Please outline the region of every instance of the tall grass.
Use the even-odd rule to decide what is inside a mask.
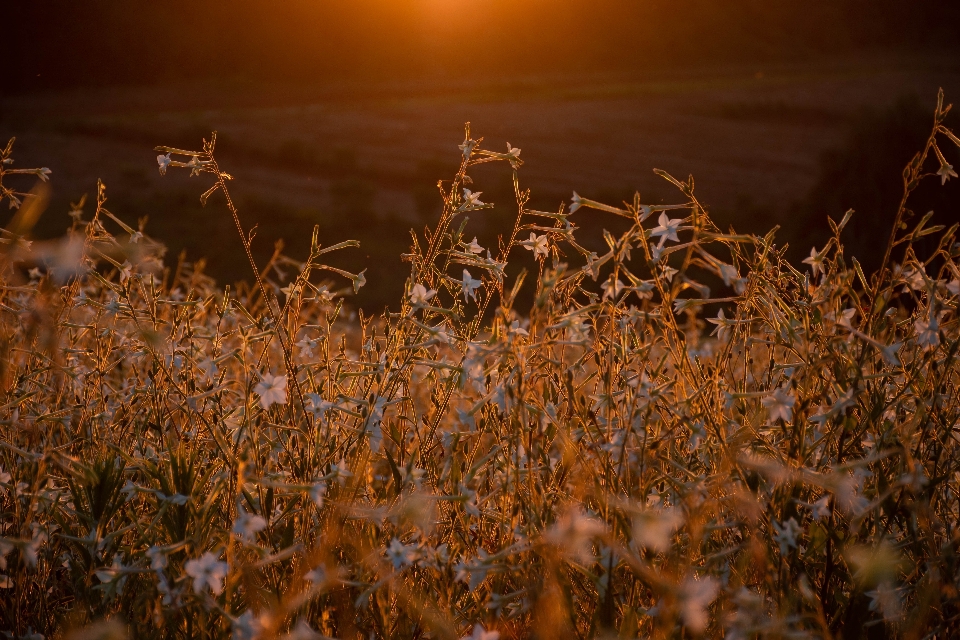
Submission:
[[[11,638],[91,637],[250,638],[777,637],[948,637],[960,628],[958,390],[960,257],[956,228],[906,224],[909,196],[920,181],[953,176],[939,145],[959,140],[941,124],[947,111],[940,96],[929,141],[904,171],[904,196],[881,269],[870,277],[843,251],[843,230],[853,212],[829,222],[834,236],[797,270],[774,239],[722,230],[696,198],[693,182],[657,172],[678,190],[674,205],[605,204],[579,196],[552,212],[531,210],[520,177],[520,150],[489,151],[467,131],[454,179],[440,182],[443,212],[434,225],[411,237],[409,278],[398,307],[378,317],[352,314],[343,299],[366,279],[326,263],[353,241],[317,237],[305,260],[277,253],[263,267],[250,258],[254,285],[220,289],[195,262],[164,266],[162,246],[109,210],[102,184],[94,208],[77,204],[65,239],[31,245],[25,236],[40,196],[27,197],[3,239],[0,376],[0,625]],[[467,221],[488,209],[468,172],[481,163],[500,163],[513,174],[517,218],[495,247],[479,247]],[[248,256],[254,233],[242,226],[215,155],[215,135],[198,152],[160,147],[160,170],[190,170],[224,197]],[[600,255],[577,244],[576,221],[587,216],[622,217],[631,226]],[[507,277],[510,260],[529,250],[539,271]],[[933,233],[942,237],[935,253],[916,256],[912,243]],[[534,292],[531,308],[514,307],[523,286]],[[8,164],[0,165],[0,184],[14,180]],[[4,198],[24,196],[3,185]]]

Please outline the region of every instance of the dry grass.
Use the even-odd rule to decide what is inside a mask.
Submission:
[[[27,198],[4,236],[0,421],[0,625],[14,637],[54,637],[99,620],[84,637],[163,637],[474,637],[721,636],[828,637],[882,631],[906,637],[947,636],[958,627],[957,521],[960,516],[958,259],[957,228],[897,225],[882,270],[870,278],[842,253],[843,218],[804,274],[785,261],[773,238],[722,232],[697,200],[693,183],[660,174],[679,191],[675,205],[605,204],[578,197],[555,212],[532,211],[520,182],[520,153],[484,151],[467,131],[458,173],[441,184],[443,215],[426,233],[412,236],[410,275],[398,312],[372,318],[348,313],[341,295],[364,284],[365,277],[327,265],[331,253],[354,243],[320,244],[302,262],[277,253],[246,288],[221,290],[193,263],[163,267],[161,246],[108,210],[102,185],[91,216],[78,205],[66,239],[31,245],[24,237],[44,195]],[[475,245],[468,220],[487,209],[467,172],[480,163],[502,163],[514,173],[516,221],[494,248]],[[161,169],[187,168],[227,195],[229,178],[215,161],[215,135],[199,152],[161,148]],[[920,180],[948,172],[936,143],[958,140],[940,125],[947,109],[938,106],[929,143],[905,171],[905,201]],[[575,222],[590,209],[630,225],[600,256],[577,244]],[[504,266],[526,250],[536,257],[540,272],[506,281]],[[912,241],[935,232],[943,238],[934,255],[915,256]],[[536,291],[529,310],[513,306],[523,285]],[[252,237],[226,198],[248,256]],[[0,181],[18,180],[1,164]]]

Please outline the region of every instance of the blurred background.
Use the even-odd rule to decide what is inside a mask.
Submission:
[[[409,248],[409,229],[433,222],[441,205],[435,182],[456,172],[464,122],[494,151],[509,143],[522,149],[521,185],[533,189],[533,207],[554,210],[576,190],[586,197],[617,203],[638,190],[646,203],[680,201],[679,193],[651,172],[655,166],[681,177],[694,174],[699,196],[721,227],[762,234],[775,224],[797,261],[827,237],[826,217],[855,208],[848,249],[870,268],[887,236],[902,188],[900,170],[927,137],[937,88],[960,102],[960,3],[925,0],[351,0],[167,0],[148,4],[97,0],[5,0],[0,7],[2,80],[0,87],[0,137],[16,136],[15,167],[50,166],[54,198],[34,234],[52,237],[67,228],[69,204],[105,180],[111,211],[131,223],[148,216],[147,232],[169,245],[168,263],[185,251],[188,259],[207,258],[207,271],[224,283],[250,277],[233,223],[220,200],[198,203],[210,178],[190,178],[181,170],[159,177],[153,147],[162,144],[195,149],[216,128],[221,166],[237,178],[231,186],[245,225],[259,224],[255,255],[265,261],[280,237],[293,257],[304,257],[314,223],[326,245],[354,237],[362,248],[342,253],[336,264],[355,270],[367,268],[368,283],[354,303],[371,311],[397,302],[407,270],[398,257]],[[476,189],[497,207],[474,215],[469,227],[484,246],[494,246],[514,215],[508,166],[473,170]],[[932,209],[938,222],[960,221],[960,181],[925,186],[911,206],[920,214]],[[584,211],[573,218],[590,242],[600,243],[600,229],[617,224],[602,213]],[[960,168],[958,150],[943,148],[949,161]]]

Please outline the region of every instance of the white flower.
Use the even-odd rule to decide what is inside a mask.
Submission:
[[[484,251],[484,248],[477,243],[477,237],[474,237],[472,241],[468,244],[465,247],[468,252],[479,255]]]
[[[263,530],[267,527],[267,521],[259,515],[246,512],[242,506],[238,510],[238,515],[234,522],[232,531],[244,541],[250,543],[255,541],[257,533]]]
[[[458,147],[462,152],[465,159],[469,159],[473,151],[477,144],[477,142],[472,139],[467,138],[461,145],[458,145]]]
[[[37,176],[41,181],[46,182],[48,181],[48,176],[53,172],[49,168],[45,167],[41,167],[43,168],[36,169],[35,172]]]
[[[349,469],[346,462],[343,459],[338,463],[331,464],[330,477],[338,481],[341,485],[345,485],[347,479],[353,475]]]
[[[289,633],[279,636],[279,640],[321,640],[325,637],[313,630],[305,620],[300,619],[297,624]]]
[[[609,299],[616,299],[619,295],[625,286],[612,272],[610,276],[601,286],[604,292],[603,297],[604,300]]]
[[[195,593],[200,594],[205,587],[209,587],[210,591],[215,595],[220,595],[224,589],[223,581],[228,571],[227,563],[220,561],[213,553],[205,552],[200,558],[189,560],[184,567],[187,575],[193,578],[193,588]]]
[[[123,577],[127,568],[123,566],[118,557],[114,557],[111,567],[100,569],[94,572],[100,583],[108,583]]]
[[[795,519],[791,517],[792,518],[781,524],[773,521],[773,526],[775,533],[774,537],[778,544],[782,555],[786,555],[790,549],[798,547],[797,538],[802,532],[801,528]]]
[[[712,324],[716,325],[717,328],[710,335],[717,335],[718,339],[722,340],[725,334],[733,324],[730,320],[725,317],[723,308],[721,308],[716,318],[707,318],[707,321]]]
[[[793,407],[797,399],[787,391],[783,386],[775,390],[769,395],[762,399],[762,403],[767,409],[770,415],[771,420],[774,421],[780,418],[787,422],[791,421]]]
[[[591,542],[593,538],[605,533],[606,528],[603,522],[595,518],[588,516],[578,507],[574,506],[565,511],[553,526],[545,533],[544,537],[547,542],[558,547],[566,554],[587,564],[593,558],[593,552],[591,548]]]
[[[739,274],[737,269],[733,265],[725,264],[721,264],[719,268],[719,274],[727,286],[733,284],[735,285],[739,279]]]
[[[321,481],[311,486],[309,491],[311,499],[316,505],[318,508],[322,508],[324,503],[327,487],[325,482]]]
[[[813,271],[813,275],[816,276],[818,272],[824,273],[823,265],[824,257],[824,252],[818,253],[815,247],[812,247],[809,257],[802,260],[803,263],[811,265]]]
[[[868,607],[870,611],[880,611],[886,621],[894,621],[901,617],[902,611],[902,605],[899,590],[893,587],[888,582],[883,582],[878,585],[876,589],[865,593],[871,601]]]
[[[548,236],[545,234],[538,236],[532,231],[528,240],[519,242],[528,250],[533,251],[535,259],[546,258],[549,254]]]
[[[190,176],[195,176],[200,174],[202,168],[205,163],[200,161],[197,156],[193,156],[190,161],[184,164],[183,166],[191,169]]]
[[[167,567],[167,559],[166,552],[160,547],[154,545],[147,549],[146,553],[151,563],[151,569],[155,571],[161,571]]]
[[[948,292],[953,296],[960,296],[960,279],[955,278],[950,282],[945,285]]]
[[[633,519],[633,539],[641,547],[664,553],[669,550],[673,534],[683,523],[684,518],[682,512],[674,507],[661,510],[645,510]]]
[[[429,291],[421,284],[417,283],[411,288],[409,296],[411,303],[415,306],[424,306],[438,291],[431,289]]]
[[[402,569],[415,563],[419,556],[416,544],[405,545],[397,538],[393,538],[386,551],[388,559],[390,560],[396,570]]]
[[[325,423],[327,419],[327,415],[330,410],[335,408],[334,403],[324,400],[319,394],[313,393],[307,393],[308,410],[323,423]]]
[[[830,505],[830,495],[826,495],[810,505],[812,515],[814,519],[819,520],[829,517],[831,512]]]
[[[262,377],[261,382],[257,384],[254,390],[257,395],[259,395],[261,404],[264,409],[268,409],[274,404],[286,404],[287,400],[287,375],[277,376],[265,373]]]
[[[467,269],[463,270],[462,291],[465,302],[466,302],[470,296],[476,300],[476,291],[482,284],[482,280],[474,280]]]
[[[582,205],[582,200],[578,193],[575,190],[571,199],[572,203],[569,208],[569,211],[571,214],[577,211]]]
[[[460,208],[462,210],[482,206],[485,204],[479,198],[482,192],[473,192],[467,188],[463,188],[463,195],[464,201]]]
[[[677,229],[682,223],[682,219],[670,219],[665,212],[662,212],[658,219],[659,226],[651,230],[651,237],[660,237],[659,247],[662,247],[667,240],[675,241],[679,241],[677,234]]]
[[[256,616],[251,610],[248,610],[233,621],[233,632],[230,640],[259,640],[266,629],[266,626],[261,618]]]
[[[500,636],[500,633],[496,631],[488,631],[479,623],[474,626],[471,634],[463,637],[459,640],[499,640]]]
[[[170,153],[163,155],[158,155],[157,160],[159,167],[159,171],[161,175],[165,175],[167,168],[171,162],[171,158]]]
[[[952,177],[959,177],[955,170],[954,172],[953,166],[945,162],[943,162],[937,174],[941,176],[943,186],[947,180]]]
[[[917,343],[923,346],[935,347],[940,344],[939,331],[939,324],[936,314],[931,310],[926,321],[919,319],[914,322],[914,326],[917,337]]]
[[[685,626],[695,633],[702,633],[707,627],[709,620],[707,609],[717,596],[719,591],[719,584],[717,580],[711,577],[706,577],[699,579],[689,576],[681,586],[680,599],[680,614]]]
[[[511,324],[509,329],[509,333],[513,335],[529,336],[529,332],[524,328],[520,326],[519,320],[514,320]]]
[[[521,152],[521,148],[515,148],[508,142],[506,143],[507,151],[506,155],[510,156],[513,158],[518,158]]]

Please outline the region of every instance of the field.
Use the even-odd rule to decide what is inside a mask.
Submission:
[[[866,101],[898,82],[926,87],[913,73],[860,71],[857,82],[748,75],[698,101],[698,82],[590,87],[541,96],[538,110],[520,110],[517,101],[478,95],[465,105],[440,97],[283,108],[258,104],[220,115],[221,133],[189,136],[210,114],[170,114],[161,94],[133,96],[133,103],[161,105],[149,114],[100,114],[96,105],[55,106],[2,153],[0,195],[16,212],[3,233],[0,356],[0,625],[16,638],[335,638],[950,637],[960,628],[960,449],[959,225],[935,225],[909,208],[918,188],[950,188],[960,141],[946,125],[948,104],[930,102],[929,138],[903,171],[903,194],[878,271],[869,274],[842,247],[857,213],[840,211],[826,222],[831,239],[794,266],[772,231],[733,228],[702,202],[734,208],[745,193],[775,208],[811,187],[817,153],[856,103],[820,99],[841,84]],[[49,198],[49,174],[27,143],[49,148],[55,140],[87,166],[120,167],[88,199],[72,206],[65,237],[30,236]],[[316,196],[343,219],[363,207],[396,207],[395,216],[369,216],[369,238],[418,223],[399,257],[345,235],[330,235],[303,210]],[[205,273],[200,256],[228,245],[246,260],[246,277],[227,287]],[[301,240],[281,246],[250,232],[256,209],[286,214]],[[383,271],[402,282],[382,314],[351,304]],[[452,161],[433,197],[409,185],[436,160]],[[198,250],[172,256],[163,245],[189,229]],[[334,149],[363,129],[364,144],[323,155],[313,146]],[[600,198],[627,185],[640,186],[635,196]],[[148,156],[154,174],[139,173],[139,156]],[[582,240],[587,223],[608,229]],[[182,210],[165,221],[160,205]],[[125,184],[114,201],[109,180]]]
[[[434,222],[440,211],[435,181],[453,172],[457,159],[456,141],[466,121],[484,134],[488,148],[504,148],[507,141],[524,150],[526,183],[538,209],[553,210],[573,192],[617,203],[639,190],[645,202],[657,203],[672,196],[666,184],[651,172],[655,166],[682,177],[693,174],[718,224],[761,235],[784,220],[818,180],[819,154],[841,144],[865,108],[883,109],[905,95],[920,96],[928,113],[938,86],[952,95],[960,91],[960,76],[952,59],[865,57],[758,68],[723,68],[658,75],[567,78],[535,77],[507,84],[400,85],[375,91],[349,86],[313,90],[281,85],[179,86],[97,90],[0,100],[0,137],[17,136],[21,164],[51,167],[55,176],[52,203],[33,233],[46,238],[62,233],[69,204],[85,193],[92,199],[97,179],[106,182],[112,207],[132,220],[149,215],[148,229],[176,255],[186,248],[190,260],[205,258],[207,272],[226,284],[246,277],[245,259],[229,242],[212,246],[204,239],[233,232],[230,220],[208,214],[197,203],[195,181],[183,175],[162,180],[153,167],[152,147],[160,140],[186,147],[217,129],[222,157],[237,178],[233,191],[245,225],[259,224],[255,254],[261,263],[268,258],[275,240],[283,238],[292,252],[308,251],[308,229],[319,223],[324,236],[359,239],[363,251],[343,257],[353,269],[371,268],[371,284],[352,302],[373,313],[396,301],[404,267],[396,257],[407,249],[408,228]],[[486,193],[498,207],[473,221],[478,238],[491,243],[511,221],[512,186],[502,173],[483,174]],[[584,240],[594,251],[602,249],[601,224],[583,220]],[[810,223],[826,231],[823,213]]]

